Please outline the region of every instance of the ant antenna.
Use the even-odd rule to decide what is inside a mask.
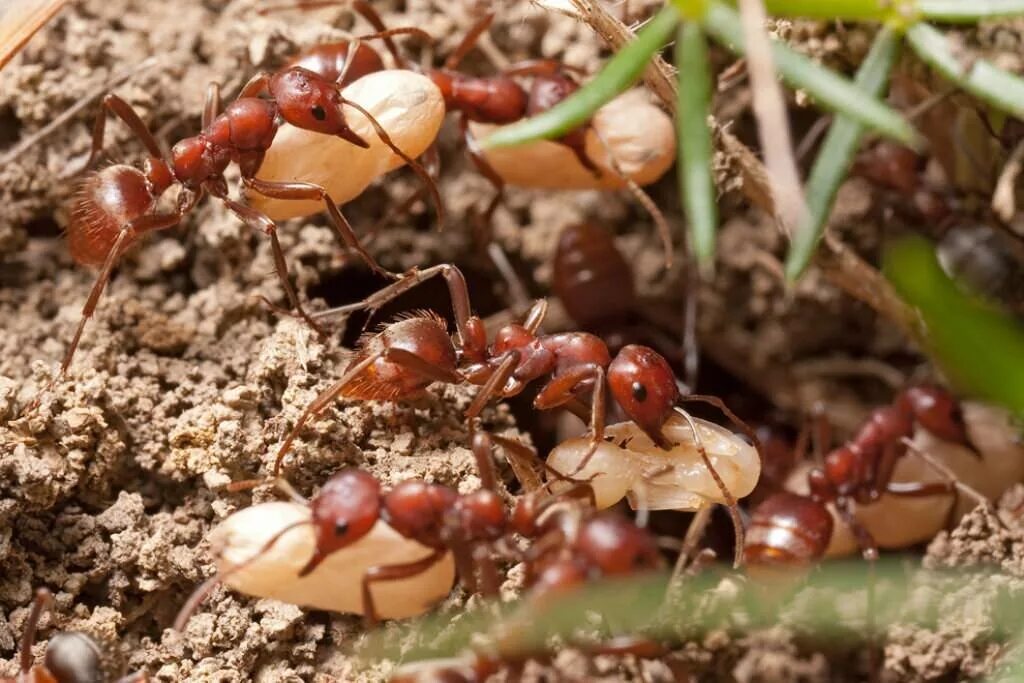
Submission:
[[[710,460],[697,427],[689,413],[678,407],[673,408],[686,420],[692,432],[697,449],[700,456],[724,498],[735,530],[735,554],[733,566],[737,569],[742,566],[745,543],[745,534],[743,522],[740,516],[737,501],[728,489]]]
[[[303,520],[289,524],[272,536],[255,554],[224,572],[218,573],[207,579],[195,589],[180,610],[174,621],[172,629],[183,634],[186,625],[192,615],[218,584],[249,566],[269,551],[277,541],[287,533],[303,525],[312,524],[312,520]]]
[[[33,666],[32,648],[35,643],[38,625],[44,610],[51,604],[53,597],[51,592],[45,588],[39,588],[36,593],[31,612],[27,621],[22,639],[20,651],[20,671],[23,676],[29,674]]]

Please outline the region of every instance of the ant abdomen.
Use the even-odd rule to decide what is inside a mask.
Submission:
[[[83,265],[98,266],[103,264],[125,226],[130,222],[150,212],[155,202],[146,177],[140,170],[127,165],[113,165],[95,173],[91,173],[82,180],[72,202],[67,233],[70,252],[75,262]],[[133,241],[138,236],[130,235],[126,240]]]
[[[423,313],[388,325],[381,332],[365,338],[360,345],[360,350],[349,367],[354,367],[371,356],[380,355],[373,363],[351,381],[341,394],[346,397],[361,400],[395,400],[415,396],[433,381],[386,357],[386,349],[398,349],[417,356],[435,368],[454,373],[458,363],[455,348],[446,328],[444,320],[431,313]]]
[[[811,562],[823,556],[831,540],[834,522],[831,514],[825,505],[808,497],[789,492],[780,492],[768,498],[754,509],[746,534],[745,557],[750,564],[801,564]]]
[[[604,326],[628,317],[637,304],[632,269],[616,246],[612,234],[590,222],[567,226],[560,235],[554,259],[552,288],[570,315],[582,328],[589,329]]]

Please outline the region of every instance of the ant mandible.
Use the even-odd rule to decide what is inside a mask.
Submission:
[[[781,492],[768,497],[752,511],[745,549],[746,558],[753,564],[784,564],[813,562],[824,555],[832,536],[834,522],[827,506],[831,503],[840,517],[854,533],[865,559],[872,561],[878,558],[877,545],[869,530],[856,519],[851,508],[852,503],[863,505],[875,502],[883,495],[917,497],[956,493],[956,482],[892,482],[895,463],[908,452],[903,439],[911,437],[915,421],[940,438],[972,449],[957,403],[947,391],[933,386],[917,386],[903,390],[890,405],[875,410],[852,440],[827,453],[822,466],[814,468],[808,475],[809,495]]]
[[[89,636],[79,632],[69,632],[59,633],[51,637],[47,645],[43,664],[33,665],[32,648],[35,643],[37,628],[43,612],[52,601],[52,595],[48,589],[38,589],[22,638],[19,658],[20,672],[17,676],[0,678],[0,683],[96,683],[101,680],[104,668],[99,647]],[[148,679],[144,671],[117,679],[117,683],[145,683]]]
[[[166,160],[150,130],[130,105],[115,94],[105,96],[93,129],[92,150],[84,168],[89,169],[102,150],[107,111],[124,122],[150,153],[142,169],[120,163],[85,176],[73,198],[67,232],[72,257],[78,264],[100,266],[100,272],[84,307],[81,319],[54,382],[67,372],[87,322],[92,315],[119,257],[146,233],[173,227],[207,194],[219,200],[248,227],[262,231],[270,238],[277,274],[293,309],[316,329],[316,323],[303,308],[289,277],[275,222],[260,211],[230,199],[224,173],[230,164],[237,162],[245,189],[273,199],[323,201],[332,227],[342,242],[355,251],[373,270],[391,279],[398,276],[383,269],[362,247],[351,226],[323,187],[312,183],[265,181],[255,176],[282,123],[339,138],[363,148],[369,144],[349,127],[343,106],[352,107],[368,120],[381,140],[425,179],[442,216],[441,200],[426,171],[397,147],[373,116],[360,105],[341,96],[340,87],[355,67],[363,40],[413,33],[426,36],[424,32],[411,28],[398,28],[353,40],[345,46],[349,55],[337,76],[329,79],[301,66],[288,66],[274,73],[256,75],[242,89],[237,99],[220,112],[219,86],[209,86],[202,118],[202,132],[175,144]],[[158,210],[158,201],[172,185],[179,188],[175,209],[165,212]],[[270,99],[257,97],[268,92]]]

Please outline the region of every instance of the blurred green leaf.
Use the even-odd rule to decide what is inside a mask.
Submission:
[[[805,223],[796,229],[787,259],[785,268],[787,279],[794,282],[804,272],[824,231],[839,186],[847,176],[865,127],[860,123],[844,115],[837,115],[829,130],[809,175],[805,191],[809,209]],[[870,51],[856,74],[855,85],[871,97],[879,97],[883,92],[900,51],[900,36],[891,27],[885,27],[877,35]]]
[[[825,19],[830,21],[851,20],[884,21],[894,14],[893,0],[765,0],[764,5],[769,14],[775,16]]]
[[[679,20],[679,12],[671,4],[666,6],[639,31],[635,39],[624,46],[610,59],[598,75],[565,100],[548,111],[497,130],[480,143],[486,148],[518,145],[540,139],[556,138],[571,131],[589,120],[598,109],[628,88],[638,80],[654,54],[664,46],[671,36]]]
[[[973,23],[985,19],[1014,16],[1024,14],[1024,0],[918,0],[916,4],[918,13],[926,19],[943,22],[956,23]]]
[[[693,250],[699,265],[706,270],[714,264],[715,240],[718,219],[712,167],[713,151],[711,132],[708,123],[710,112],[711,84],[707,45],[702,29],[695,22],[687,22],[680,27],[677,37],[675,59],[679,77],[677,114],[676,118],[679,160],[679,179],[684,203],[691,230]]]
[[[893,245],[886,253],[883,270],[901,296],[920,311],[926,325],[930,352],[952,382],[966,394],[1001,404],[1019,415],[1024,415],[1024,328],[1012,318],[962,291],[940,268],[933,245],[920,238],[910,238]]]
[[[863,91],[848,80],[778,42],[773,40],[773,56],[778,72],[791,87],[804,90],[819,103],[829,109],[847,116],[876,131],[910,146],[918,146],[919,138],[912,126],[898,113],[874,97],[866,97]],[[722,2],[716,1],[710,4],[705,21],[705,28],[717,40],[739,54],[743,54],[742,30],[739,16],[735,10]]]
[[[996,108],[1024,119],[1024,80],[981,59],[972,59],[964,55],[958,54],[945,35],[926,23],[920,22],[908,27],[906,32],[907,40],[920,58],[949,80],[958,85],[965,91]]]

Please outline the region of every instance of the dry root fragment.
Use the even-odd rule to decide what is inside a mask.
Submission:
[[[671,118],[649,100],[645,90],[634,89],[609,102],[596,113],[592,122],[597,131],[587,130],[586,153],[602,170],[598,178],[580,163],[570,148],[553,141],[540,141],[520,146],[488,149],[483,152],[487,161],[509,185],[534,188],[572,190],[595,189],[620,189],[626,187],[607,158],[610,154],[624,174],[641,186],[651,184],[660,178],[674,163],[676,151],[675,133]],[[487,124],[470,124],[471,132],[480,140],[498,128]],[[602,143],[601,138],[608,143],[608,151]]]
[[[1024,446],[1021,442],[1019,428],[1014,425],[1010,414],[1001,409],[975,402],[963,402],[962,409],[969,438],[978,450],[978,454],[960,445],[941,440],[922,427],[916,427],[913,440],[914,447],[928,454],[951,470],[960,481],[993,501],[1016,483],[1024,481]],[[875,503],[863,506],[853,505],[855,516],[874,537],[880,548],[903,548],[932,539],[950,520],[953,524],[976,505],[976,501],[962,494],[957,497],[957,508],[950,513],[955,498],[948,494],[912,498],[884,495]],[[944,482],[947,478],[911,452],[897,460],[892,482]],[[834,531],[826,556],[846,556],[860,551],[850,528],[840,520],[833,507],[829,505],[834,521]],[[787,482],[787,489],[806,494],[809,464],[793,472]]]
[[[307,506],[289,502],[272,502],[251,506],[233,514],[211,532],[209,540],[220,573],[226,576],[224,582],[233,589],[249,595],[274,599],[301,606],[339,612],[362,614],[361,581],[367,569],[373,566],[408,563],[430,555],[431,549],[403,537],[382,521],[378,521],[370,533],[352,545],[330,555],[309,575],[299,578],[298,574],[312,556],[315,546],[314,530],[311,524],[302,524],[285,533],[257,559],[243,569],[227,574],[230,570],[260,552],[271,538],[287,526],[310,521],[311,515]],[[430,570],[408,579],[375,583],[371,589],[380,617],[396,619],[420,615],[449,594],[455,578],[454,562],[449,554]]]
[[[686,421],[674,415],[664,426],[664,434],[678,446],[667,452],[660,449],[631,421],[608,426],[605,433],[613,440],[601,443],[587,465],[573,477],[583,479],[595,476],[591,482],[599,508],[606,508],[626,497],[634,509],[642,506],[652,510],[694,510],[712,503],[725,504],[721,491],[701,459]],[[755,448],[725,428],[710,422],[694,418],[711,463],[734,498],[740,498],[752,492],[760,473],[760,462]],[[561,472],[572,472],[589,450],[589,438],[582,437],[562,442],[551,453],[547,463]]]
[[[340,205],[360,195],[376,178],[403,165],[403,161],[379,139],[369,121],[354,108],[345,106],[345,116],[352,130],[370,145],[362,149],[343,139],[297,128],[287,124],[281,126],[257,174],[258,178],[266,180],[311,182],[323,186],[334,201]],[[441,92],[428,78],[412,71],[393,69],[368,74],[341,90],[344,98],[354,101],[373,115],[398,147],[412,158],[418,157],[434,142],[444,118],[445,108]],[[248,202],[275,220],[311,215],[323,211],[323,202],[317,201],[275,200],[255,193],[247,193]]]

